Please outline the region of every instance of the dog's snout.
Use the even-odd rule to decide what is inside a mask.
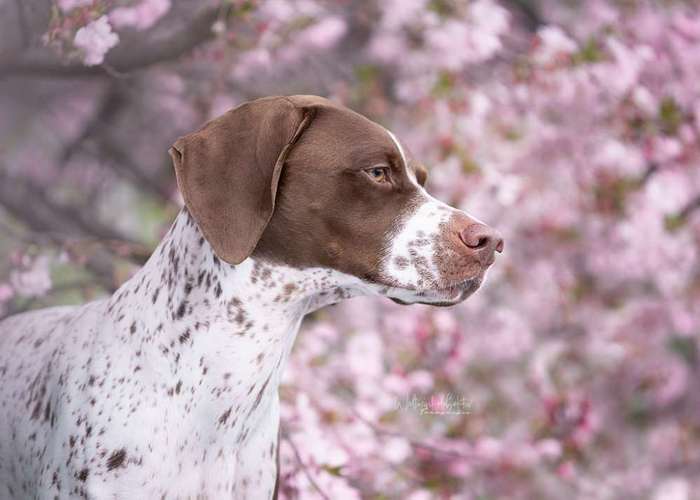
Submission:
[[[496,230],[482,223],[473,223],[459,231],[459,235],[460,239],[465,246],[470,249],[482,264],[487,265],[493,262],[495,252],[501,253],[504,248],[504,241],[500,233]]]

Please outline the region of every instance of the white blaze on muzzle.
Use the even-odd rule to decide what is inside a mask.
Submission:
[[[382,276],[391,284],[397,287],[412,290],[421,290],[434,289],[440,286],[440,272],[436,257],[439,250],[439,241],[444,228],[455,209],[430,196],[418,183],[414,172],[409,168],[404,149],[398,139],[390,130],[386,131],[399,152],[405,173],[418,190],[415,211],[397,222],[399,229],[391,235],[387,253],[383,263]]]
[[[398,231],[390,237],[390,245],[384,263],[383,275],[387,278],[388,282],[398,287],[416,290],[433,289],[439,287],[440,279],[440,272],[436,258],[438,252],[442,228],[448,223],[452,210],[447,205],[430,199],[426,196],[422,196],[423,200],[416,210],[402,222]]]
[[[405,214],[396,221],[396,229],[389,236],[380,274],[384,283],[391,287],[386,294],[407,302],[452,303],[467,296],[480,285],[485,270],[475,263],[473,254],[460,239],[459,232],[463,225],[480,224],[475,218],[432,197],[417,182],[415,173],[409,168],[403,148],[395,135],[386,130],[399,151],[406,174],[417,189],[415,201]]]

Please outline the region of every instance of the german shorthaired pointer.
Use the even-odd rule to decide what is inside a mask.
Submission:
[[[147,264],[111,297],[78,307],[60,307],[14,316],[0,323],[0,499],[94,498],[99,499],[264,499],[276,496],[280,377],[303,316],[311,311],[356,295],[382,295],[403,304],[455,305],[476,291],[503,244],[500,235],[479,221],[430,197],[423,188],[427,172],[390,131],[347,109],[317,96],[268,97],[241,105],[177,141],[170,151],[186,206]]]

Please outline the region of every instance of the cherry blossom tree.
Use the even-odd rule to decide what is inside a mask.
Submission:
[[[673,500],[695,499],[700,488],[700,393],[694,388],[699,379],[700,292],[700,7],[693,1],[417,0],[358,1],[354,0],[205,0],[0,0],[0,314],[97,298],[115,290],[148,256],[181,205],[166,151],[175,138],[244,100],[271,94],[313,93],[331,97],[392,128],[430,169],[428,186],[435,195],[478,216],[503,232],[508,245],[481,291],[455,308],[402,307],[381,299],[357,298],[306,319],[283,383],[282,497],[292,499],[647,498]]]

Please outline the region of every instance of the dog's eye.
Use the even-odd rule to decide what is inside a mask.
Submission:
[[[389,173],[389,167],[373,167],[365,171],[373,181],[381,183],[388,181]]]

